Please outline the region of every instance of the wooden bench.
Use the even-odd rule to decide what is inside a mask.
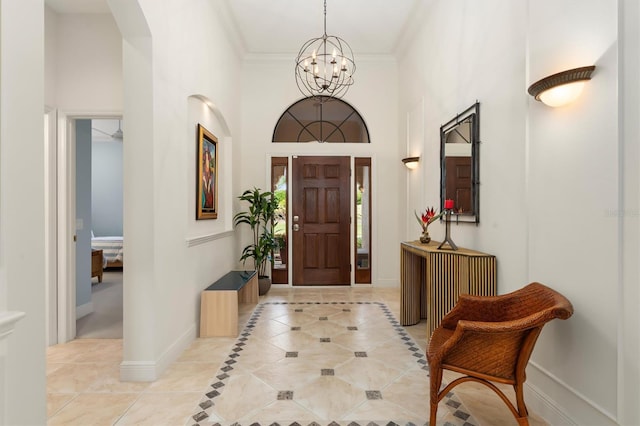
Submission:
[[[235,337],[239,334],[238,327],[238,303],[249,303],[254,305],[258,303],[258,280],[256,271],[231,271],[202,291],[201,296],[200,337],[227,336]]]

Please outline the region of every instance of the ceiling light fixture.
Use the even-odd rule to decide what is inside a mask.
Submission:
[[[114,132],[110,134],[98,128],[92,127],[92,130],[94,130],[105,135],[117,140],[123,140],[123,132],[121,128],[121,120],[118,120],[118,129]]]
[[[112,135],[111,134],[112,138],[122,140],[123,138],[123,132],[121,129],[121,120],[118,120],[118,128]]]
[[[528,89],[528,93],[537,100],[542,102],[551,107],[558,107],[566,105],[577,99],[581,93],[583,89],[585,81],[590,80],[595,66],[586,66],[565,71],[546,77],[532,84]]]
[[[353,76],[356,68],[351,47],[340,37],[327,35],[326,26],[326,0],[324,0],[324,33],[321,37],[311,39],[304,43],[297,56],[295,72],[297,85],[300,91],[307,97],[314,97],[322,95],[329,97],[322,99],[338,98],[342,97],[353,83]]]
[[[402,161],[407,168],[411,170],[416,169],[418,165],[419,159],[421,157],[406,157],[408,158],[403,158]]]

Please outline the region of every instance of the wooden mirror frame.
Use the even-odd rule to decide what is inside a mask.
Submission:
[[[480,113],[479,102],[477,102],[440,127],[441,150],[440,155],[441,176],[440,199],[440,210],[444,210],[445,199],[454,199],[454,212],[451,216],[451,221],[458,222],[479,224],[479,152],[480,136],[479,129]],[[445,150],[449,133],[456,131],[465,123],[470,123],[469,141],[461,135],[462,139],[471,145],[470,150],[471,154],[469,163],[458,166],[461,171],[454,175],[454,170],[447,171],[447,158]],[[459,178],[456,184],[451,182],[457,174]],[[458,211],[460,204],[464,204],[467,208]],[[449,156],[449,158],[466,158],[466,156],[457,157]],[[447,189],[447,177],[451,178]],[[470,200],[465,194],[470,194]],[[452,164],[449,160],[450,169]]]

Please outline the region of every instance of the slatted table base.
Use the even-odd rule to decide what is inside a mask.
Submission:
[[[438,242],[423,244],[418,241],[401,243],[401,295],[400,318],[402,325],[414,325],[422,319],[427,319],[428,338],[447,312],[452,309],[461,294],[488,296],[496,294],[497,281],[495,256],[471,250],[461,248],[457,251],[437,249]]]

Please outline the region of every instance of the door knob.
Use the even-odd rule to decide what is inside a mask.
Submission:
[[[294,224],[293,227],[293,231],[299,231],[299,226],[298,224]]]

